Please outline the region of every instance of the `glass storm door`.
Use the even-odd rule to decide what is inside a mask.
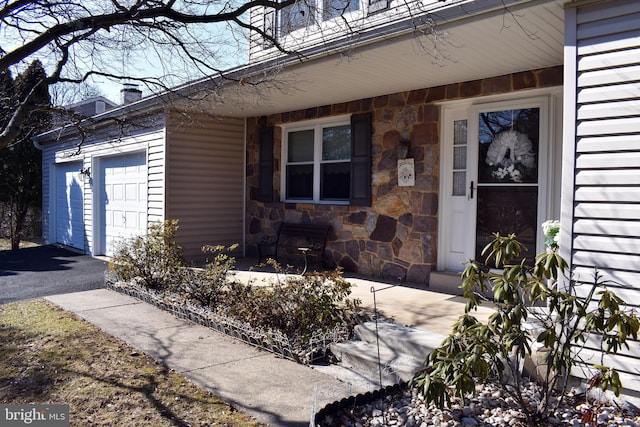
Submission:
[[[546,102],[536,99],[529,102],[513,102],[445,110],[443,117],[443,175],[440,248],[442,257],[437,264],[441,270],[462,271],[464,263],[471,259],[483,259],[480,254],[495,232],[505,235],[515,233],[518,239],[527,249],[523,255],[530,259],[535,258],[540,215],[543,211],[540,180],[541,172],[541,129],[545,129],[540,119],[544,116]]]
[[[482,250],[490,240],[493,233],[498,232],[502,235],[514,233],[527,250],[523,255],[530,259],[536,254],[536,239],[538,224],[538,214],[540,130],[540,108],[508,109],[492,111],[480,111],[477,115],[477,168],[476,183],[470,183],[469,198],[475,200],[476,208],[474,259],[481,259]]]

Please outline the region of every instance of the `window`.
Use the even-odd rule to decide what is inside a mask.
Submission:
[[[310,26],[315,22],[315,18],[317,11],[315,0],[300,0],[291,5],[286,7],[281,10],[280,29],[281,34],[286,35],[296,30]]]
[[[285,135],[284,177],[285,199],[293,201],[349,201],[350,195],[351,171],[351,125],[348,121],[312,125],[307,127],[288,130]]]
[[[371,112],[354,114],[349,118],[334,118],[332,122],[326,120],[293,127],[286,127],[283,131],[281,189],[282,199],[286,201],[348,203],[353,206],[371,206],[372,193],[371,188],[371,151],[372,123]],[[274,127],[262,127],[259,132],[258,174],[257,187],[251,188],[252,198],[262,202],[272,202],[275,193],[273,185],[274,171]]]
[[[320,19],[325,21],[349,14],[360,9],[360,0],[322,0],[321,2],[317,0],[299,0],[293,4],[284,8],[280,12],[280,35],[286,35],[296,30],[309,27],[317,24]]]
[[[359,0],[323,0],[323,20],[327,20],[335,18],[343,15],[347,13],[355,11],[359,9]]]

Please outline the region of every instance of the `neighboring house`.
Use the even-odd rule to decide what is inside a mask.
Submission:
[[[640,295],[640,3],[634,0],[586,1],[550,0],[521,1],[499,0],[405,2],[393,0],[358,2],[324,0],[302,14],[299,4],[276,16],[256,8],[251,19],[289,48],[302,50],[304,59],[283,56],[265,42],[252,41],[247,66],[227,72],[228,81],[214,77],[179,88],[196,92],[213,81],[224,85],[217,103],[197,109],[214,111],[216,118],[202,117],[191,125],[172,121],[181,116],[154,97],[104,113],[118,118],[148,116],[154,127],[110,136],[107,127],[85,141],[79,155],[75,133],[45,134],[37,140],[44,146],[46,235],[51,242],[71,243],[91,254],[109,254],[110,239],[128,233],[115,225],[130,212],[137,220],[132,232],[142,232],[149,222],[169,217],[181,220],[180,241],[194,258],[201,244],[240,242],[246,255],[253,256],[262,235],[274,233],[281,221],[331,223],[332,230],[326,249],[326,262],[368,276],[379,276],[455,293],[463,262],[476,256],[491,232],[516,232],[532,256],[545,249],[540,224],[548,219],[562,219],[561,249],[579,280],[589,281],[596,266],[605,278],[621,283],[620,296],[635,303]],[[637,366],[640,348],[635,342],[628,354],[615,359],[626,375],[625,387],[640,391]],[[137,193],[119,209],[111,208],[113,182],[130,182],[124,170],[134,170]],[[76,216],[81,242],[65,241]],[[268,79],[273,83],[256,87],[230,82]],[[92,180],[79,182],[77,170],[90,167]],[[347,11],[342,20],[332,8]]]
[[[57,128],[90,117],[103,113],[118,106],[119,105],[102,96],[96,96],[64,107],[64,111],[55,111],[53,114],[53,128]]]

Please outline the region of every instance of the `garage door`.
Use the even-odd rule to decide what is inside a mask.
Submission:
[[[55,241],[58,243],[80,249],[84,249],[85,236],[83,212],[83,184],[79,177],[79,172],[81,168],[81,162],[66,163],[55,165]]]
[[[113,255],[114,248],[122,239],[145,233],[147,222],[147,180],[146,153],[141,153],[129,155],[104,158],[100,163],[100,172],[104,190],[101,202],[102,206],[103,221],[101,241],[102,245],[101,252],[106,255]]]

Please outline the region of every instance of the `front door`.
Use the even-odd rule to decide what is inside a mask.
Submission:
[[[532,260],[540,247],[538,239],[541,216],[545,211],[545,198],[542,194],[546,167],[541,160],[546,156],[549,134],[546,127],[547,103],[545,97],[529,100],[485,104],[445,110],[443,116],[443,200],[441,236],[444,240],[441,248],[444,258],[439,263],[440,268],[452,271],[460,271],[467,260],[481,258],[482,250],[490,240],[493,233],[498,232],[503,235],[514,233],[527,250],[523,255]]]

